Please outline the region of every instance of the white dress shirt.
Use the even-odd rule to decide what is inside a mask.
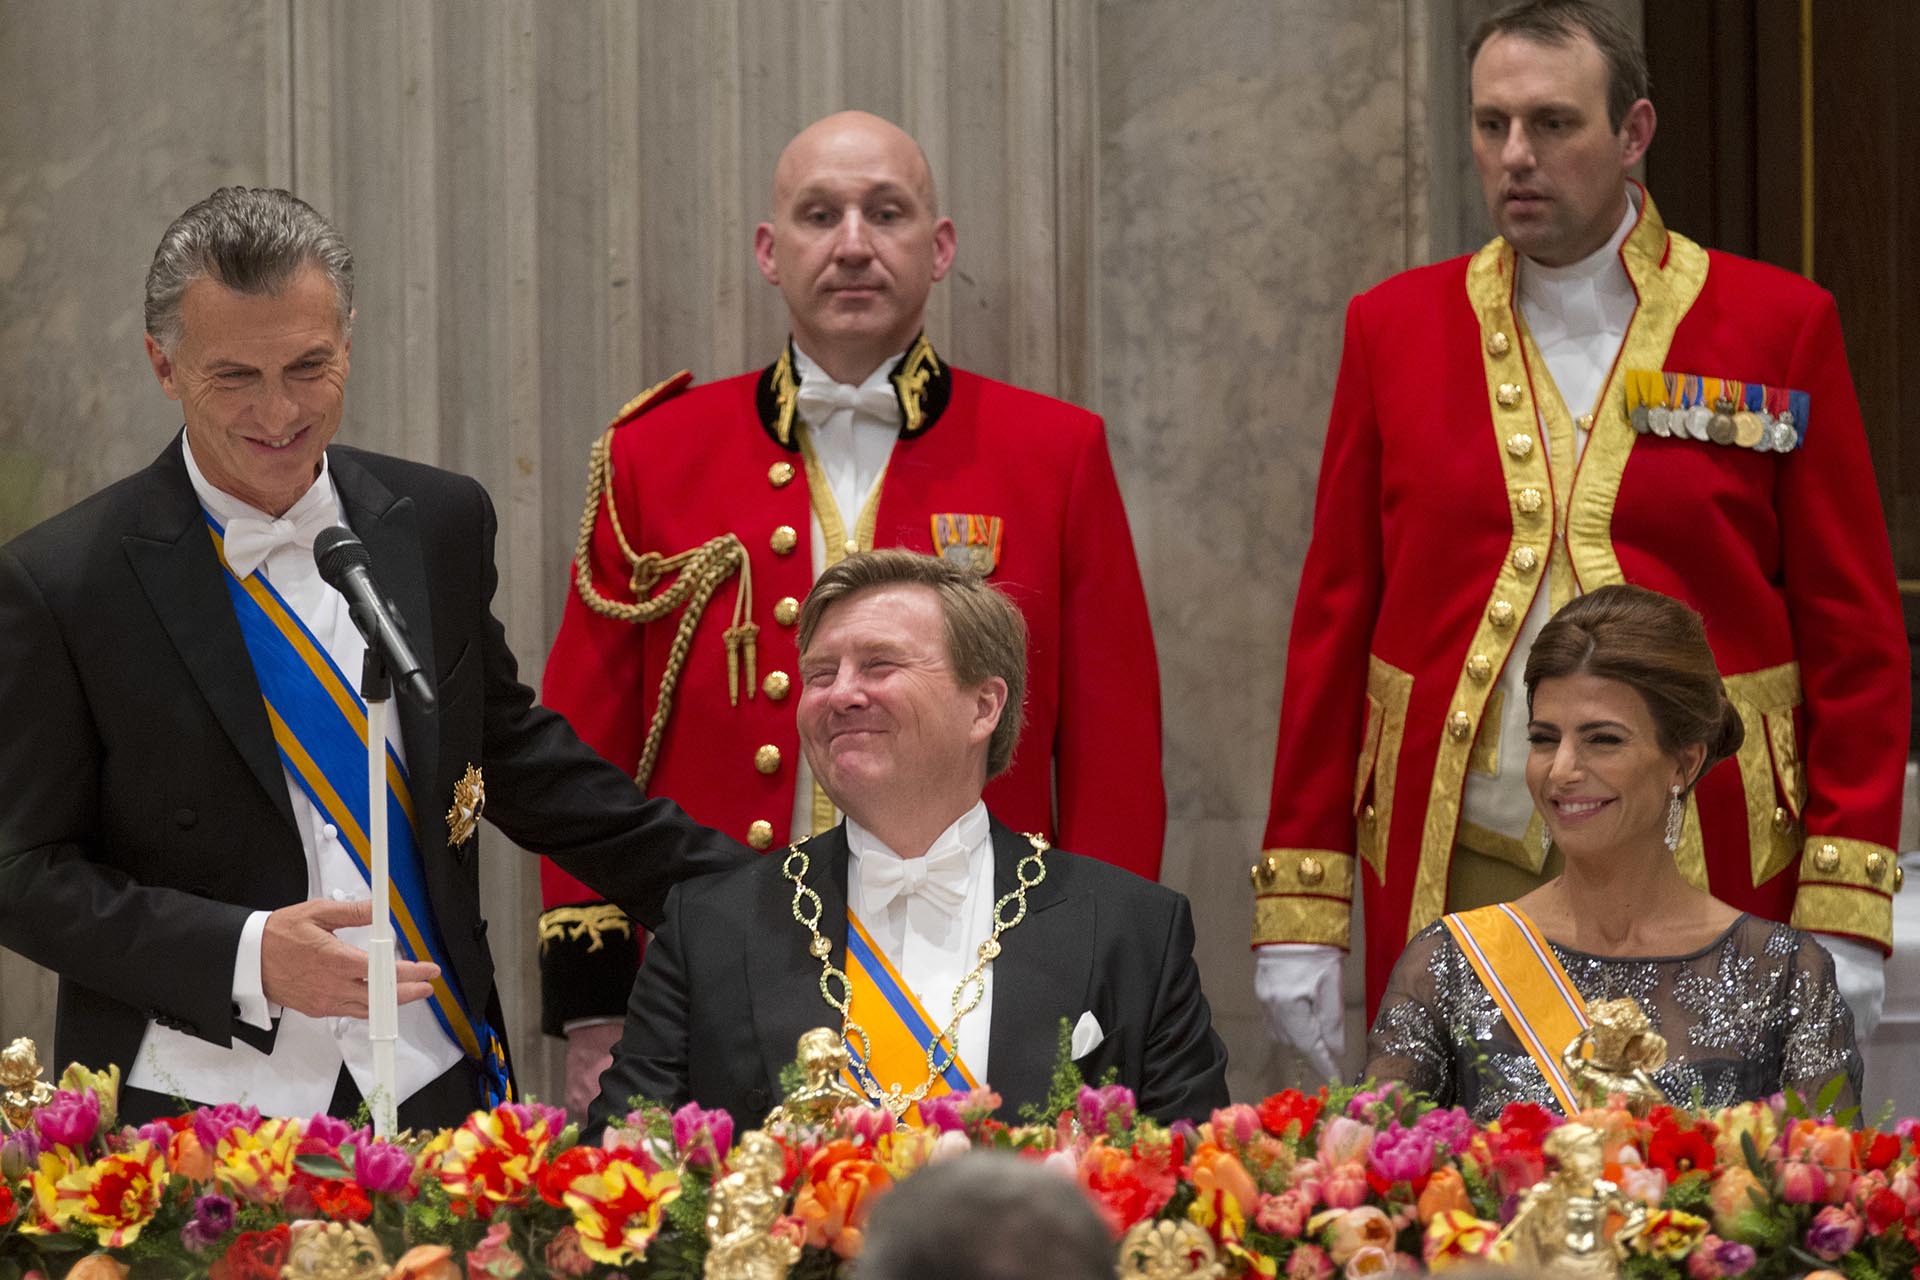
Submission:
[[[882,477],[901,427],[900,411],[889,378],[906,352],[902,351],[873,370],[858,388],[862,393],[883,390],[892,412],[880,415],[867,409],[841,408],[827,414],[824,423],[807,422],[808,436],[848,537],[852,536],[860,514]],[[803,753],[798,753],[790,838],[797,841],[813,834],[813,799],[814,779]],[[795,343],[794,366],[801,387],[840,385]],[[826,567],[826,542],[822,524],[810,501],[812,578],[817,579]],[[874,404],[884,403],[879,395],[865,397]]]
[[[343,1061],[365,1097],[374,1089],[367,1021],[353,1018],[314,1018],[269,1004],[263,993],[260,951],[267,912],[255,912],[245,925],[236,957],[232,998],[242,1020],[264,1029],[281,1017],[271,1055],[235,1039],[229,1048],[151,1022],[126,1079],[130,1085],[208,1102],[238,1101],[278,1115],[306,1115],[324,1109],[331,1099]],[[289,543],[270,552],[260,568],[267,581],[325,649],[356,690],[365,646],[350,617],[345,597],[321,580],[309,547]],[[371,891],[337,833],[283,764],[283,772],[307,866],[307,898],[366,901]],[[463,1055],[425,1001],[400,1007],[396,1091],[401,1101],[452,1067]],[[189,477],[201,504],[224,527],[237,516],[273,519],[212,485],[199,469],[183,435],[182,446]],[[282,519],[294,521],[324,513],[328,523],[347,523],[324,459],[319,477]],[[364,949],[370,928],[337,930],[338,939]],[[405,765],[397,715],[389,719],[389,744]],[[244,859],[249,851],[235,849],[230,856]]]
[[[1535,371],[1535,400],[1558,390],[1571,420],[1594,411],[1637,306],[1637,295],[1618,253],[1639,214],[1631,187],[1625,217],[1607,243],[1583,259],[1563,267],[1548,267],[1522,256],[1518,257],[1518,303],[1529,331],[1546,362],[1551,385]],[[1517,841],[1525,834],[1534,809],[1525,781],[1528,712],[1524,678],[1525,658],[1538,634],[1552,616],[1550,566],[1542,565],[1541,582],[1498,682],[1502,700],[1495,774],[1468,772],[1463,801],[1464,819]],[[1576,464],[1584,450],[1588,432],[1576,428],[1573,454]],[[1548,427],[1543,415],[1537,415],[1540,446],[1548,449]],[[1567,485],[1571,478],[1554,475],[1555,487]]]
[[[970,861],[965,903],[958,912],[943,911],[920,895],[901,893],[882,906],[873,905],[874,893],[863,886],[862,863],[872,859],[900,859],[898,855],[849,817],[845,824],[850,851],[847,900],[850,908],[940,1031],[953,1015],[955,988],[976,962],[978,949],[992,934],[994,863],[990,823],[984,802],[978,802],[938,837],[926,854],[932,856],[947,848],[965,849]],[[955,1036],[957,1052],[976,1082],[986,1084],[993,994],[991,963],[983,971],[984,992],[978,1005],[961,1020]],[[883,1087],[897,1083],[910,1093],[925,1076],[899,1081],[881,1080]]]

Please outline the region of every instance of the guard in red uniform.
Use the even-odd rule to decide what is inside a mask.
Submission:
[[[1677,857],[1688,878],[1734,906],[1822,934],[1864,1034],[1877,1015],[1898,870],[1894,856],[1908,729],[1908,656],[1885,527],[1832,296],[1803,277],[1701,247],[1663,227],[1651,197],[1625,177],[1653,136],[1644,62],[1633,38],[1593,5],[1547,0],[1498,15],[1477,36],[1471,55],[1474,151],[1499,237],[1477,254],[1398,275],[1352,302],[1292,634],[1265,848],[1255,866],[1257,986],[1276,1034],[1328,1071],[1342,1043],[1339,982],[1355,875],[1364,882],[1368,1013],[1408,937],[1445,912],[1517,897],[1556,871],[1523,783],[1528,715],[1520,675],[1532,634],[1572,595],[1622,580],[1658,590],[1698,609],[1747,738],[1737,757],[1708,774],[1688,799]]]
[[[1027,727],[1014,767],[989,785],[986,801],[1005,822],[1157,880],[1165,825],[1157,667],[1138,566],[1099,418],[1083,409],[952,368],[920,331],[926,296],[954,260],[954,225],[937,214],[932,179],[918,145],[890,123],[860,113],[842,113],[808,127],[785,150],[775,173],[773,219],[756,230],[757,263],[789,304],[792,341],[766,370],[692,388],[686,373],[636,398],[595,446],[568,607],[546,671],[543,699],[604,755],[694,815],[758,849],[776,851],[839,820],[796,748],[794,621],[816,575],[854,550],[896,545],[960,561],[1004,587],[1021,606],[1031,632]],[[629,921],[585,887],[560,874],[544,876],[541,939],[545,1030],[569,1033],[569,1094],[591,1099],[624,1010],[639,956]]]

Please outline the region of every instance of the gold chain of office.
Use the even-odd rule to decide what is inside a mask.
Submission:
[[[623,530],[614,500],[611,450],[614,428],[607,429],[590,453],[586,498],[573,565],[574,584],[583,602],[598,615],[633,624],[652,623],[685,604],[660,680],[658,696],[635,771],[635,781],[644,789],[655,765],[675,695],[697,626],[714,592],[737,572],[740,578],[732,623],[723,633],[727,659],[730,703],[737,706],[742,660],[750,698],[757,683],[757,625],[751,621],[751,564],[746,548],[734,533],[722,534],[693,549],[671,556],[635,553]],[[632,602],[614,600],[598,592],[592,580],[591,545],[597,514],[603,500],[615,538],[628,567]],[[670,573],[674,579],[656,595],[647,595]]]
[[[1023,833],[1033,850],[1015,866],[1016,887],[994,902],[992,934],[978,947],[976,963],[956,986],[951,998],[952,1017],[927,1050],[928,1076],[911,1093],[902,1093],[900,1084],[884,1088],[870,1071],[870,1045],[866,1031],[851,1017],[851,983],[846,972],[832,963],[832,943],[818,930],[824,904],[804,880],[811,860],[798,843],[790,846],[781,871],[793,884],[792,917],[812,934],[808,949],[823,965],[819,988],[824,1000],[842,1015],[842,1037],[852,1046],[857,1037],[857,1053],[850,1064],[862,1091],[898,1118],[929,1093],[934,1084],[957,1059],[955,1035],[959,1024],[984,998],[984,969],[1001,953],[1000,937],[1023,921],[1027,911],[1026,892],[1044,881],[1046,874],[1044,856],[1051,844],[1037,833]],[[840,994],[836,996],[831,983],[839,982]]]

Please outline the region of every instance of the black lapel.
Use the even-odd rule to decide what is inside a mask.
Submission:
[[[822,961],[808,952],[811,936],[805,926],[791,917],[792,883],[783,876],[770,877],[771,908],[747,940],[749,998],[756,1043],[760,1046],[770,1093],[777,1098],[780,1072],[795,1059],[799,1036],[821,1026],[840,1032],[841,1016],[821,995]],[[820,899],[819,933],[831,942],[834,967],[845,971],[846,894],[849,854],[844,823],[803,843],[808,865],[802,880]],[[766,856],[784,861],[790,854],[777,851]],[[835,995],[848,995],[836,985]]]
[[[1048,877],[1028,891],[1026,919],[1001,935],[1001,953],[993,963],[993,1002],[989,1041],[988,1084],[1005,1099],[1003,1118],[1013,1118],[1021,1104],[1045,1100],[1055,1063],[1059,1020],[1064,1017],[1071,1024],[1091,1008],[1095,907],[1091,894],[1066,890],[1060,855],[1047,855]],[[995,903],[1018,887],[1016,868],[1033,850],[1027,838],[993,821]]]
[[[144,487],[136,529],[122,537],[123,549],[160,622],[219,723],[292,831],[297,833],[282,764],[245,645],[201,505],[193,491],[177,436],[141,477]]]
[[[372,578],[403,619],[414,652],[429,664],[428,679],[434,681],[430,598],[415,506],[411,498],[396,497],[345,450],[329,451],[329,469],[349,522],[370,553]],[[429,849],[430,834],[438,830],[439,782],[439,728],[437,715],[421,712],[411,700],[396,695],[390,705],[390,713],[397,708],[413,800],[415,836],[422,851]],[[345,674],[358,685],[359,671]]]

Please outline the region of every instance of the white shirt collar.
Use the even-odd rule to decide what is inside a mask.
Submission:
[[[951,846],[975,850],[989,844],[990,820],[983,799],[978,801],[939,835],[929,847],[928,855]],[[901,859],[900,855],[849,816],[845,820],[846,833],[851,857],[856,860],[875,856]]]
[[[275,517],[218,488],[208,480],[197,464],[187,434],[182,432],[181,443],[183,457],[191,484],[201,505],[224,527],[236,516],[247,515],[268,522],[281,518],[296,522],[311,511],[326,509],[338,524],[339,504],[331,478],[327,456],[323,451],[320,471],[311,485],[282,517]]]
[[[906,353],[904,349],[882,362],[855,388],[861,392],[884,391],[887,399],[892,405],[892,415],[883,423],[891,430],[897,430],[900,424],[900,413],[890,378]],[[795,371],[801,385],[844,386],[853,385],[839,383],[802,349],[796,341],[793,345]]]
[[[1631,288],[1631,282],[1620,259],[1620,249],[1638,219],[1639,213],[1636,190],[1629,185],[1626,210],[1621,221],[1607,242],[1590,254],[1573,263],[1558,267],[1548,266],[1521,255],[1519,288],[1527,300],[1551,305],[1555,295],[1583,286]]]

